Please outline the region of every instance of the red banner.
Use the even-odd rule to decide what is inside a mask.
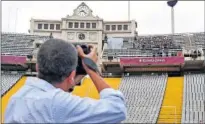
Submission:
[[[156,72],[163,71],[178,71],[181,69],[178,67],[153,67],[155,68],[151,67],[153,68],[146,67],[148,68],[144,67],[142,68],[140,67],[132,67],[128,68],[125,68],[125,71],[134,72],[150,71],[158,71]]]
[[[26,56],[19,56],[5,55],[1,55],[1,63],[4,64],[22,64],[26,63]]]
[[[173,57],[134,57],[130,58],[132,57],[128,58],[129,57],[120,58],[120,64],[123,65],[128,65],[133,66],[133,65],[137,66],[152,65],[179,65],[184,63],[184,57],[175,56]]]

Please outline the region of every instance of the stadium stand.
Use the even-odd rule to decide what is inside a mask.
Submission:
[[[172,48],[177,47],[173,45],[175,44],[173,44],[171,35],[155,35],[151,36],[147,35],[149,36],[138,36],[136,41],[135,42],[137,43],[137,47],[138,45],[140,49],[145,49],[160,48]]]
[[[154,35],[140,36],[139,35],[135,41],[135,45],[142,50],[145,49],[161,48],[178,49],[184,47],[186,48],[188,46],[203,47],[204,49],[205,45],[205,34],[204,32],[201,32],[197,33],[180,33],[172,35]]]
[[[165,94],[163,100],[163,101],[160,112],[157,123],[180,123],[181,121],[182,108],[183,92],[183,82],[184,78],[182,77],[168,77]]]
[[[179,53],[186,49],[194,48],[193,53],[198,50],[198,48],[205,50],[205,32],[201,32],[197,33],[184,33],[172,35],[159,35],[139,36],[133,41],[129,41],[123,42],[122,49],[108,49],[105,44],[101,57],[105,60],[109,60],[111,58],[120,60],[121,56],[128,59],[136,57],[141,59],[142,58],[151,63],[150,65],[143,64],[139,68],[134,65],[128,68],[124,64],[124,67],[119,67],[122,66],[119,61],[114,61],[111,65],[109,70],[114,70],[118,68],[123,70],[119,73],[103,72],[104,78],[112,88],[121,90],[124,93],[128,111],[127,119],[123,123],[199,123],[205,123],[205,74],[189,74],[184,76],[182,73],[181,77],[169,77],[167,72],[160,74],[148,75],[152,72],[146,75],[141,75],[144,72],[151,69],[151,64],[160,69],[157,71],[153,67],[154,73],[158,73],[163,65],[156,65],[155,59],[160,57],[163,58],[167,57],[172,58],[176,56],[183,58],[183,63],[181,63],[174,61],[167,66],[163,67],[173,66],[170,64],[175,64],[172,68],[179,68],[183,71],[184,68],[190,66],[196,67],[194,63],[197,58],[191,59],[190,55],[186,58],[184,53]],[[1,116],[3,117],[5,109],[10,97],[24,85],[26,78],[22,73],[7,73],[6,71],[25,71],[29,68],[28,59],[25,67],[21,66],[23,65],[25,58],[20,61],[20,57],[30,55],[36,56],[38,49],[34,47],[34,42],[39,40],[44,41],[50,37],[48,36],[40,36],[24,34],[2,33],[2,38],[1,47],[2,51],[1,56],[2,58],[1,63],[4,73],[2,73],[2,89],[1,93],[2,97],[2,112]],[[99,99],[99,95],[91,79],[86,77],[83,81],[81,86],[76,86],[72,94],[82,97],[90,97],[95,99]],[[141,71],[139,76],[134,75],[129,76],[129,71],[134,70],[137,72],[135,68]],[[204,63],[203,69],[205,66],[204,58],[200,56],[196,62],[203,62],[199,67]],[[173,106],[177,109],[169,109],[169,106]],[[122,76],[122,75],[128,72],[127,76]],[[109,66],[108,62],[104,64]],[[115,79],[113,75],[117,75]],[[108,61],[112,62],[112,60]]]
[[[166,52],[162,50],[158,51],[160,50],[153,51],[155,50],[149,50],[143,51],[135,49],[104,49],[102,57],[103,58],[105,59],[109,57],[107,56],[113,56],[117,58],[122,57],[133,57],[131,56],[140,57],[152,57],[167,56],[177,56],[177,52],[181,51],[181,49],[174,49],[166,50]]]
[[[199,33],[193,33],[192,36],[193,34],[193,39],[195,46],[204,48],[205,50],[205,32],[201,32]]]
[[[1,96],[7,92],[21,77],[23,74],[19,73],[14,74],[10,73],[1,73],[1,83],[2,87],[1,92]]]
[[[72,94],[82,97],[88,97],[96,99],[99,99],[100,97],[100,95],[99,95],[97,90],[92,82],[93,81],[89,78],[87,77],[83,79],[82,84],[80,87],[78,86],[75,87],[73,92],[72,93]],[[113,88],[117,90],[118,88],[119,90],[119,86],[121,82],[121,78],[104,78],[107,83]]]
[[[160,109],[162,102],[165,90],[167,78],[167,75],[163,75],[159,76],[137,76],[123,77],[122,80],[121,84],[119,88],[124,94],[128,110],[128,112],[127,119],[123,122],[126,123],[156,123]]]
[[[14,82],[14,85],[9,88],[9,90],[7,90],[7,92],[0,98],[2,98],[1,101],[1,109],[2,107],[1,112],[1,119],[2,119],[1,121],[3,124],[4,120],[4,116],[5,110],[9,101],[9,100],[12,96],[14,94],[23,86],[26,80],[26,77],[25,76],[21,76],[23,77],[19,78],[19,81],[17,78],[14,79],[18,80],[15,84]],[[9,80],[10,79],[10,75],[12,74],[8,75],[7,76],[6,81],[8,77]]]
[[[184,76],[184,90],[183,103],[182,118],[181,122],[184,123],[205,123],[205,75],[203,74],[189,74]]]
[[[1,36],[2,40],[1,38],[1,54],[6,55],[19,55],[24,56],[32,54],[33,49],[34,51],[33,42],[36,40],[41,40],[46,41],[44,40],[49,39],[49,36],[43,36],[33,35],[13,33],[2,33]]]

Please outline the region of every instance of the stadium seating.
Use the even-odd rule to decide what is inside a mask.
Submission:
[[[6,91],[10,89],[10,87],[12,87],[16,82],[17,81],[19,80],[22,75],[23,74],[17,73],[18,74],[6,73],[2,73],[1,76],[1,87],[2,85],[1,95],[3,95]]]
[[[182,109],[183,91],[183,86],[184,78],[182,77],[168,77],[166,87],[164,96],[163,101],[160,112],[157,122],[158,124],[161,123],[161,124],[168,123],[180,123],[181,121]]]
[[[5,111],[7,107],[9,101],[12,96],[24,85],[27,78],[25,77],[27,76],[22,76],[19,80],[17,78],[16,78],[12,81],[15,82],[14,80],[18,80],[6,93],[7,94],[4,94],[1,98],[1,108],[2,106],[1,111],[1,120],[2,118],[1,122],[3,123],[4,121],[4,117]],[[13,75],[8,73],[7,74],[7,81],[10,77],[10,75]]]
[[[190,75],[185,75],[184,84],[184,91],[183,102],[182,119],[181,123],[205,123],[205,75],[203,74],[194,74]]]
[[[50,37],[48,36],[40,36],[34,35],[22,34],[2,33],[1,38],[2,36],[1,43],[1,54],[5,54],[20,55],[26,55],[24,56],[31,54],[32,54],[33,48],[34,50],[33,45],[33,41],[36,40],[42,40],[44,41]]]
[[[176,56],[178,51],[182,51],[181,49],[177,49],[163,50],[165,51],[161,50],[162,51],[156,50],[157,51],[153,50],[145,50],[145,51],[134,49],[104,49],[103,53],[102,58],[106,59],[109,56],[113,56],[118,58],[119,57],[152,57],[167,56]]]
[[[197,33],[180,33],[172,35],[171,34],[167,35],[163,35],[143,36],[139,36],[136,41],[137,44],[141,46],[139,47],[142,49],[149,49],[157,47],[158,48],[178,48],[190,46],[201,47],[205,48],[205,34],[204,32],[201,32]]]
[[[138,36],[134,42],[124,42],[123,45],[122,49],[109,49],[105,47],[104,48],[102,56],[102,58],[106,59],[108,57],[106,56],[126,57],[138,56],[141,57],[147,57],[152,56],[150,57],[165,56],[176,56],[176,55],[178,51],[182,51],[183,48],[187,49],[194,48],[201,48],[205,49],[205,33],[203,32],[199,32],[201,33],[180,33],[172,35],[171,34],[167,35],[152,35],[142,36]]]
[[[159,76],[137,76],[123,77],[119,88],[124,94],[128,110],[127,119],[123,122],[126,123],[156,123],[160,110],[165,90],[166,85],[167,75],[163,75]]]
[[[152,36],[138,36],[136,42],[136,43],[140,44],[140,48],[143,49],[150,49],[154,47],[158,48],[169,47],[174,47],[172,43],[172,39],[171,35],[154,35]]]
[[[124,42],[123,44],[123,48],[127,48],[130,49],[128,48],[133,48],[133,42]]]
[[[193,33],[193,40],[195,44],[197,47],[201,47],[205,49],[205,32],[200,32],[202,33]]]

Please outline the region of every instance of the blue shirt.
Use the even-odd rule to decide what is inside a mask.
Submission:
[[[11,98],[6,109],[5,118],[5,123],[118,123],[126,119],[126,109],[123,94],[119,91],[109,88],[105,89],[100,92],[100,99],[98,100],[93,99],[89,98],[82,98],[73,94],[65,92],[61,89],[57,88],[45,81],[38,78],[32,77],[28,77],[24,86],[15,94]]]

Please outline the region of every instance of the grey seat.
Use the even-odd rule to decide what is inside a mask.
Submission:
[[[185,75],[184,78],[184,84],[183,99],[183,103],[182,118],[181,122],[184,123],[205,123],[205,118],[204,111],[205,113],[204,104],[205,100],[204,95],[205,97],[205,92],[204,87],[205,89],[205,75],[203,74],[194,74],[190,75]]]
[[[1,91],[1,95],[2,95],[12,87],[16,82],[16,80],[17,82],[22,75],[23,74],[16,74],[6,73],[2,73],[1,76],[1,87],[2,85]]]
[[[156,123],[160,109],[162,102],[166,84],[167,76],[167,75],[154,76],[146,75],[144,76],[137,76],[123,77],[122,80],[121,84],[119,89],[124,93],[126,102],[127,103],[128,113],[127,119],[122,123]]]

